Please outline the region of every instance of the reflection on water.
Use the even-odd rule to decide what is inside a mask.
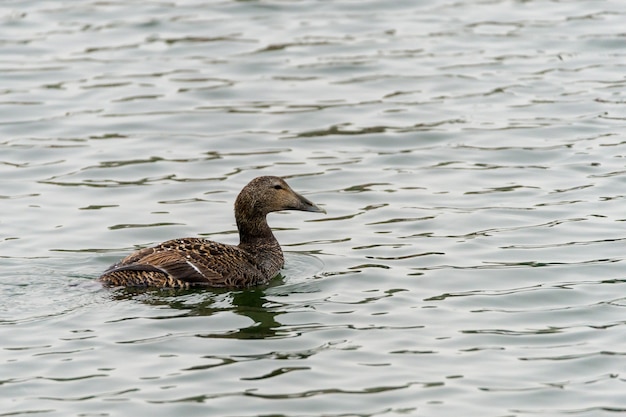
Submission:
[[[58,2],[10,1],[0,4],[0,257],[0,357],[3,361],[1,415],[127,415],[132,413],[206,415],[558,415],[595,416],[626,411],[623,371],[624,285],[624,122],[623,5],[617,1],[365,2],[303,0],[288,2]],[[294,222],[293,212],[272,214],[269,221],[286,252],[286,268],[269,286],[242,291],[103,290],[94,277],[130,250],[176,237],[201,236],[228,243],[238,241],[231,207],[240,188],[256,175],[281,175],[328,211],[326,217]]]

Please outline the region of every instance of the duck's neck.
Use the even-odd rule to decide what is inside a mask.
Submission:
[[[265,216],[254,221],[244,221],[244,219],[237,218],[237,223],[240,239],[239,248],[243,249],[249,255],[260,271],[269,278],[274,277],[283,266],[284,260],[282,250],[266,221]]]
[[[236,216],[236,221],[240,239],[240,246],[245,245],[257,244],[261,242],[265,242],[269,243],[273,242],[277,242],[270,227],[267,223],[265,216],[259,216],[254,217]]]

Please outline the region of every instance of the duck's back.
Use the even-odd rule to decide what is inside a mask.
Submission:
[[[239,247],[198,238],[183,238],[164,242],[156,246],[140,250],[130,255],[104,272],[100,278],[105,284],[113,286],[140,286],[186,288],[197,286],[224,287],[246,287],[265,283],[275,275],[282,266],[282,253],[278,246],[278,253],[272,253],[273,247],[264,253],[264,259],[259,259],[249,252]]]

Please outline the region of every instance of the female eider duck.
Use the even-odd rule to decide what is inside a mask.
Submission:
[[[284,259],[281,248],[265,219],[268,213],[284,210],[295,210],[326,213],[325,211],[304,197],[294,192],[283,179],[271,176],[262,176],[254,179],[242,189],[235,202],[235,217],[241,243],[235,246],[199,238],[185,238],[170,240],[153,247],[138,250],[112,266],[101,275],[100,279],[106,286],[140,286],[177,288],[204,287],[220,287],[243,288],[267,283],[283,267]]]

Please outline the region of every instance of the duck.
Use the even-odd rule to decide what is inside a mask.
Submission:
[[[266,284],[275,276],[284,265],[284,257],[281,247],[268,224],[266,217],[269,213],[286,210],[294,210],[319,213],[326,213],[326,211],[293,190],[284,179],[276,176],[263,176],[252,179],[239,193],[234,203],[234,213],[239,236],[239,244],[232,245],[195,237],[180,238],[166,241],[151,247],[141,249],[127,256],[104,271],[99,278],[104,285],[110,287],[148,287],[188,289],[194,287],[213,287],[244,288]]]

